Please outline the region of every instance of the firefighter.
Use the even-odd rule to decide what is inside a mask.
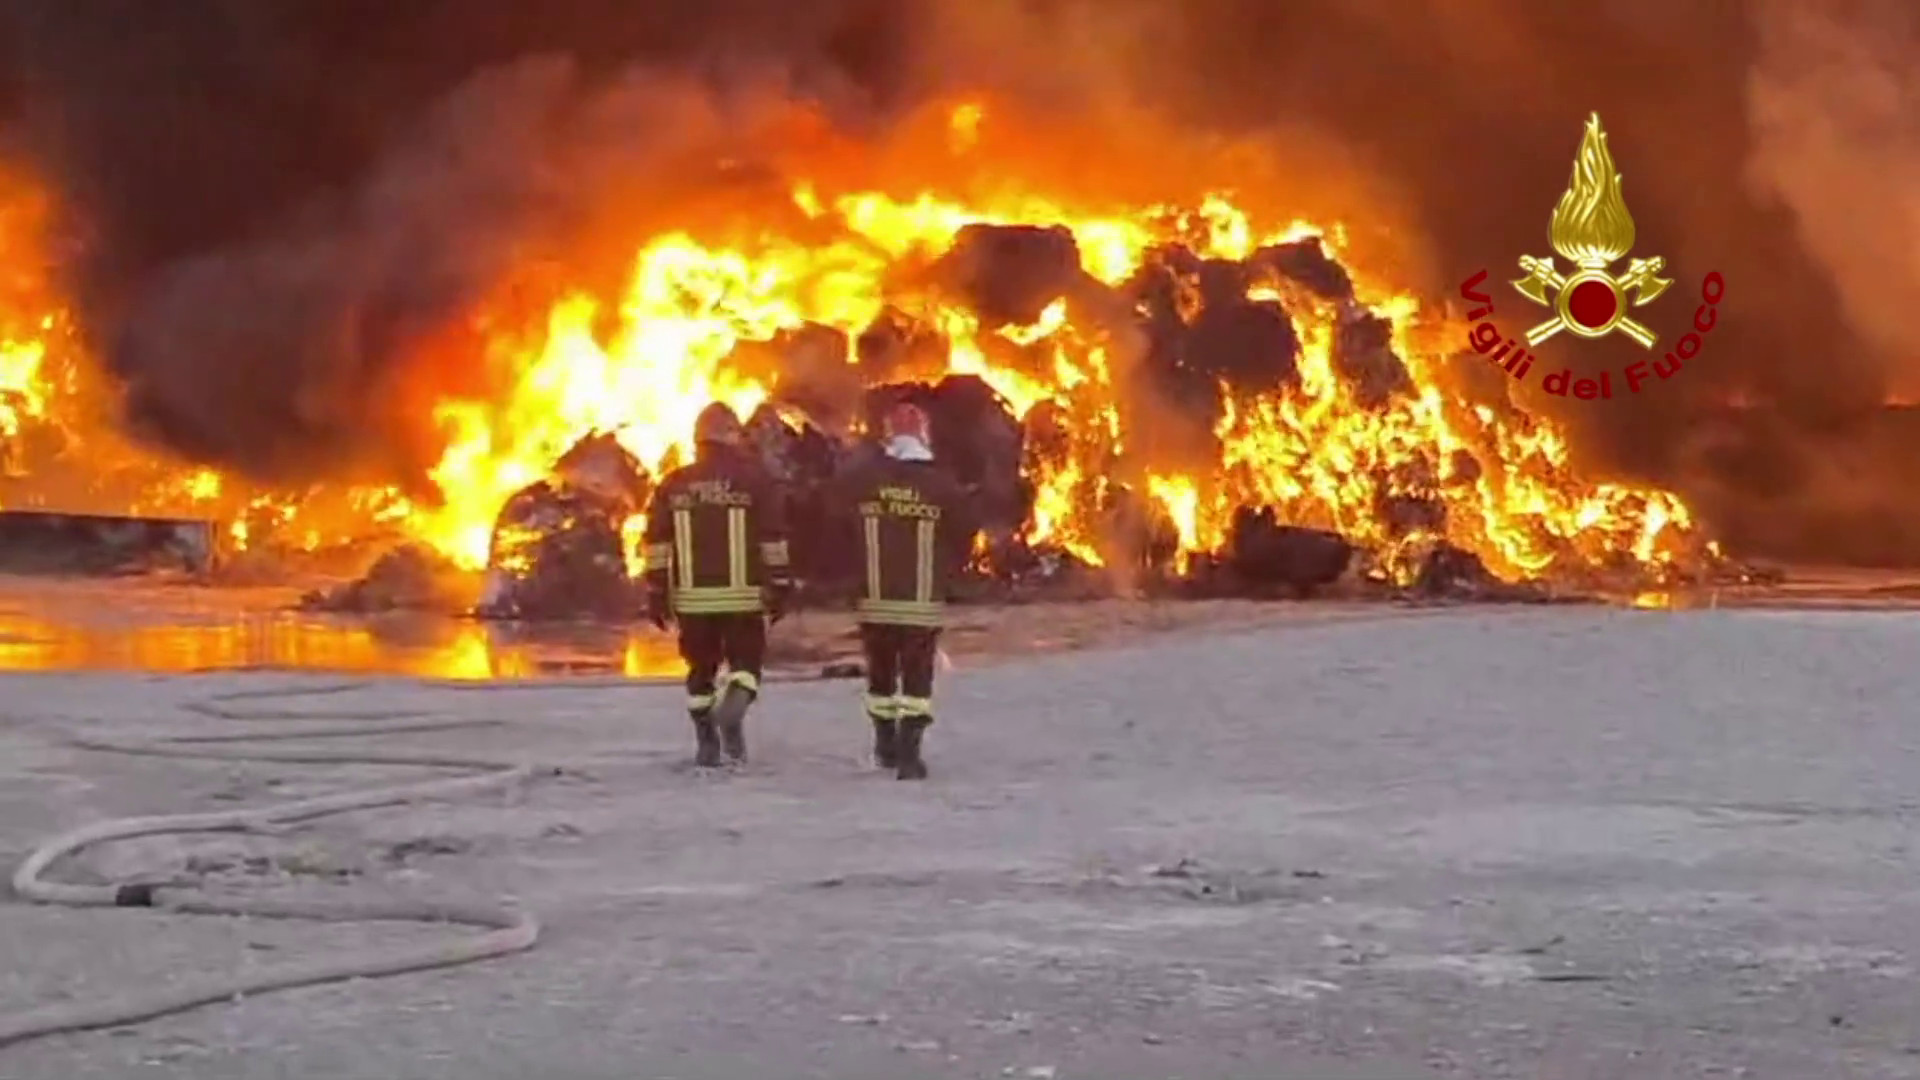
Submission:
[[[696,461],[665,476],[655,491],[648,509],[644,542],[644,569],[650,618],[660,630],[677,621],[679,650],[687,665],[688,709],[696,732],[696,764],[707,768],[721,764],[722,752],[731,763],[745,762],[744,718],[759,693],[768,620],[779,621],[792,588],[780,495],[770,475],[744,445],[744,431],[736,414],[723,403],[713,403],[700,412],[695,424]]]
[[[888,413],[883,424],[883,457],[853,469],[839,484],[840,517],[858,531],[848,545],[863,556],[864,577],[855,603],[868,674],[865,708],[874,730],[873,756],[880,767],[894,769],[899,780],[926,778],[921,739],[933,721],[932,694],[943,607],[950,579],[965,564],[977,528],[969,497],[954,477],[934,463],[927,415],[915,405],[899,404]]]

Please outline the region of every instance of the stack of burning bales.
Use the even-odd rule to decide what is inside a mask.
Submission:
[[[827,535],[825,493],[834,475],[876,448],[866,434],[892,402],[911,401],[929,412],[936,455],[975,495],[985,528],[970,592],[1002,597],[1069,582],[1154,581],[1193,595],[1306,594],[1337,582],[1373,556],[1337,533],[1291,524],[1266,507],[1241,507],[1218,550],[1179,566],[1180,534],[1157,500],[1119,481],[1124,463],[1111,460],[1106,483],[1083,486],[1094,505],[1074,507],[1084,520],[1099,522],[1102,541],[1093,559],[1064,546],[1034,543],[1036,477],[1068,469],[1082,419],[1047,401],[1019,416],[987,383],[972,375],[924,376],[949,370],[948,341],[937,330],[891,307],[857,337],[815,324],[737,350],[739,369],[769,376],[773,396],[746,423],[753,445],[786,492],[797,574],[815,586],[845,579],[844,553],[820,540]],[[1086,273],[1074,235],[1064,228],[975,225],[964,228],[922,284],[963,305],[984,329],[1031,327],[1066,305],[1075,324],[1129,345],[1135,355],[1120,393],[1151,402],[1166,428],[1142,433],[1152,450],[1184,451],[1195,461],[1220,461],[1214,428],[1231,401],[1298,387],[1301,343],[1282,296],[1306,296],[1337,311],[1331,355],[1336,375],[1362,408],[1382,409],[1415,387],[1392,343],[1392,324],[1358,303],[1349,274],[1313,239],[1262,248],[1240,261],[1201,258],[1179,244],[1154,250],[1131,280],[1113,289]],[[481,614],[518,618],[632,615],[640,603],[627,569],[633,516],[642,511],[655,478],[610,434],[587,436],[556,463],[551,476],[510,498],[496,524]],[[1447,462],[1416,460],[1381,490],[1401,491],[1371,509],[1391,539],[1444,535],[1446,509],[1436,477],[1476,477],[1479,464],[1458,452]],[[1414,590],[1428,594],[1485,595],[1500,585],[1474,555],[1444,544],[1427,544],[1412,577]],[[1043,383],[1053,374],[1009,341],[1009,354],[992,359]]]

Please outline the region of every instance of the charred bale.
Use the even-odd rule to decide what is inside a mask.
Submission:
[[[1409,590],[1418,596],[1431,597],[1474,598],[1500,583],[1476,553],[1442,542],[1428,552],[1419,564]]]
[[[1207,259],[1200,262],[1193,274],[1195,291],[1202,309],[1228,307],[1245,300],[1253,283],[1247,267],[1238,262],[1222,259]]]
[[[473,602],[472,577],[429,549],[409,544],[392,549],[378,558],[360,578],[336,587],[305,593],[299,605],[306,610],[371,614],[399,611],[430,611],[452,613]]]
[[[935,386],[931,416],[937,454],[941,445],[957,451],[953,464],[964,485],[973,490],[977,515],[983,529],[1017,531],[1032,512],[1032,492],[1023,475],[1024,429],[1008,402],[977,376],[950,376]]]
[[[643,510],[652,490],[652,480],[641,461],[610,433],[595,432],[581,438],[555,462],[552,473],[562,483],[601,505],[605,513],[623,518]]]
[[[1372,313],[1354,309],[1344,313],[1337,326],[1332,353],[1333,367],[1354,392],[1356,401],[1365,408],[1376,409],[1383,407],[1395,396],[1412,392],[1414,384],[1404,363],[1393,350],[1391,321]]]
[[[838,446],[811,422],[790,423],[775,406],[761,405],[744,427],[764,466],[777,482],[787,526],[793,574],[804,581],[824,580],[836,569],[828,561],[831,541],[826,532],[830,525],[830,485],[837,469]]]
[[[849,362],[853,346],[846,334],[836,328],[811,323],[795,329],[781,331],[772,342],[781,366],[770,374],[775,400],[804,414],[812,424],[826,431],[845,433],[856,419],[865,384],[861,370]]]
[[[1436,533],[1444,530],[1447,522],[1447,508],[1444,502],[1436,497],[1406,493],[1378,492],[1374,500],[1374,510],[1376,519],[1390,536],[1401,537],[1423,532]]]
[[[614,505],[591,492],[559,481],[540,481],[509,498],[496,521],[489,554],[489,571],[478,611],[483,617],[539,620],[592,618],[625,619],[636,613],[639,595],[626,569],[622,529],[627,517]]]
[[[1354,299],[1354,286],[1346,270],[1330,257],[1318,237],[1264,247],[1255,252],[1248,263],[1300,284],[1325,300],[1346,301]]]
[[[1023,473],[1029,475],[1039,472],[1057,472],[1070,464],[1073,448],[1072,424],[1067,409],[1055,402],[1047,401],[1036,404],[1020,422],[1023,430],[1024,458]]]
[[[1477,554],[1447,542],[1440,542],[1428,551],[1421,560],[1406,591],[1417,599],[1509,603],[1548,603],[1562,599],[1537,582],[1508,582],[1491,571]]]
[[[1181,305],[1179,276],[1173,268],[1160,261],[1149,261],[1142,264],[1121,288],[1122,294],[1132,301],[1135,311],[1145,323],[1150,339],[1176,340],[1185,326]]]
[[[1236,579],[1250,587],[1285,587],[1302,597],[1337,582],[1347,570],[1355,555],[1354,546],[1337,533],[1282,524],[1272,508],[1242,508],[1236,511],[1230,527],[1226,563]]]
[[[1444,532],[1448,521],[1447,503],[1439,494],[1440,478],[1436,462],[1426,452],[1419,452],[1385,471],[1377,473],[1373,508],[1375,518],[1391,536],[1398,538],[1420,533],[1437,534]]]
[[[1156,246],[1147,252],[1146,264],[1163,268],[1175,275],[1190,277],[1199,274],[1206,260],[1184,244],[1170,243]]]
[[[963,485],[973,490],[984,529],[1017,529],[1031,511],[1031,492],[1022,475],[1024,429],[1006,401],[978,376],[948,376],[937,384],[901,383],[875,387],[867,394],[867,425],[870,432],[880,431],[887,411],[898,402],[915,404],[929,416],[934,455]]]
[[[777,407],[771,404],[762,404],[749,417],[744,426],[745,432],[763,467],[780,483],[792,483],[800,479],[803,468],[801,431],[785,419]]]
[[[1117,488],[1105,515],[1101,559],[1108,566],[1151,578],[1165,578],[1179,553],[1180,534],[1176,523],[1157,500],[1143,497],[1131,488],[1123,486]]]
[[[1182,348],[1184,365],[1208,380],[1226,386],[1237,393],[1261,393],[1297,385],[1299,343],[1288,314],[1277,302],[1238,300],[1204,309],[1187,332]]]
[[[866,384],[894,382],[914,373],[944,370],[947,365],[949,343],[938,331],[889,306],[853,341],[854,354],[861,377]]]
[[[1036,323],[1049,306],[1067,295],[1083,276],[1079,247],[1070,229],[1063,227],[1018,226],[975,224],[961,228],[952,247],[933,267],[936,277],[960,295],[987,329]]]
[[[836,372],[848,366],[851,344],[846,334],[838,328],[818,323],[806,323],[798,327],[780,331],[774,339],[786,362],[788,374],[803,377]]]
[[[1484,467],[1478,458],[1471,452],[1465,449],[1456,449],[1449,455],[1447,469],[1442,482],[1451,487],[1470,487],[1480,479],[1484,472]]]
[[[1171,263],[1176,256],[1166,251],[1150,256],[1123,288],[1139,317],[1138,327],[1147,344],[1138,370],[1138,388],[1156,405],[1169,406],[1180,415],[1196,418],[1210,431],[1221,404],[1218,380],[1189,360],[1189,328],[1185,318],[1180,274]]]
[[[1406,592],[1417,599],[1482,603],[1574,603],[1591,602],[1592,598],[1574,594],[1560,595],[1540,581],[1507,581],[1489,569],[1477,554],[1444,541],[1427,551],[1418,565]]]

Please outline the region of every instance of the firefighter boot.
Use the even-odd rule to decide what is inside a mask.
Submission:
[[[902,780],[921,780],[928,778],[928,769],[923,759],[921,746],[924,733],[931,722],[931,717],[909,717],[900,719],[895,747],[896,755],[896,778]]]
[[[744,718],[755,697],[755,691],[737,681],[728,684],[713,709],[713,721],[719,735],[725,755],[733,763],[745,763],[747,754],[744,732]]]
[[[720,765],[721,749],[720,738],[713,720],[706,710],[692,713],[692,721],[696,732],[697,748],[694,762],[696,766],[710,768]]]
[[[890,717],[870,714],[874,731],[873,756],[875,764],[881,769],[895,769],[898,763],[897,748],[898,735],[896,721]]]

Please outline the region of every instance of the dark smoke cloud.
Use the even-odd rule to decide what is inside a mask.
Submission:
[[[1502,280],[1521,252],[1547,253],[1546,230],[1588,111],[1602,113],[1645,253],[1666,254],[1678,283],[1654,318],[1671,337],[1701,276],[1718,269],[1729,281],[1726,317],[1685,372],[1634,399],[1560,405],[1587,460],[1625,475],[1678,485],[1740,544],[1787,553],[1920,560],[1920,516],[1898,506],[1911,439],[1861,434],[1887,392],[1920,383],[1903,311],[1920,273],[1906,208],[1916,175],[1913,18],[1898,1],[1623,0],[1557,5],[1523,0],[1108,0],[1104,2],[728,0],[681,6],[624,0],[333,0],[16,1],[14,69],[33,147],[93,238],[75,282],[146,431],[193,454],[262,472],[297,475],[367,458],[390,470],[431,457],[396,410],[400,359],[527,252],[581,227],[577,216],[620,174],[738,146],[749,81],[824,100],[844,122],[870,125],[941,82],[985,81],[1066,115],[1151,107],[1203,129],[1263,135],[1287,185],[1350,187],[1369,168],[1408,206],[1391,239],[1420,287],[1442,296],[1480,267]],[[1645,353],[1617,342],[1541,349],[1543,364],[1617,370]],[[1524,325],[1535,313],[1497,285],[1500,320]]]
[[[80,5],[33,0],[15,7],[12,39],[27,136],[89,241],[73,272],[78,295],[110,366],[127,382],[130,417],[140,432],[186,454],[270,478],[300,479],[344,469],[403,474],[431,460],[419,416],[394,415],[426,404],[402,393],[407,358],[523,258],[573,225],[615,175],[639,178],[703,146],[716,158],[753,123],[712,89],[771,79],[840,105],[878,106],[902,86],[911,4],[729,0],[690,5],[560,0],[533,5],[485,0],[254,2],[250,0],[104,1]]]
[[[1630,401],[1543,403],[1573,425],[1583,459],[1638,477],[1679,485],[1741,546],[1799,556],[1920,560],[1920,515],[1902,504],[1907,454],[1889,455],[1883,437],[1862,438],[1890,384],[1903,380],[1918,354],[1879,335],[1911,292],[1911,229],[1887,215],[1913,166],[1912,124],[1888,98],[1910,98],[1916,54],[1902,4],[1629,0],[1564,5],[1502,0],[1244,2],[1193,0],[1174,28],[1185,46],[1159,62],[1166,71],[1206,62],[1207,79],[1173,79],[1188,112],[1255,127],[1301,113],[1344,133],[1415,191],[1434,256],[1427,288],[1447,291],[1478,267],[1507,277],[1520,251],[1546,254],[1548,214],[1565,186],[1585,114],[1600,111],[1639,231],[1638,252],[1667,255],[1677,283],[1655,318],[1675,327],[1705,272],[1719,269],[1730,283],[1726,317],[1681,375]],[[1645,353],[1623,341],[1542,348],[1544,363],[1616,371]],[[1497,284],[1498,318],[1525,326],[1535,313]],[[1830,460],[1848,458],[1846,496],[1831,484]],[[1875,234],[1864,248],[1843,235]]]

